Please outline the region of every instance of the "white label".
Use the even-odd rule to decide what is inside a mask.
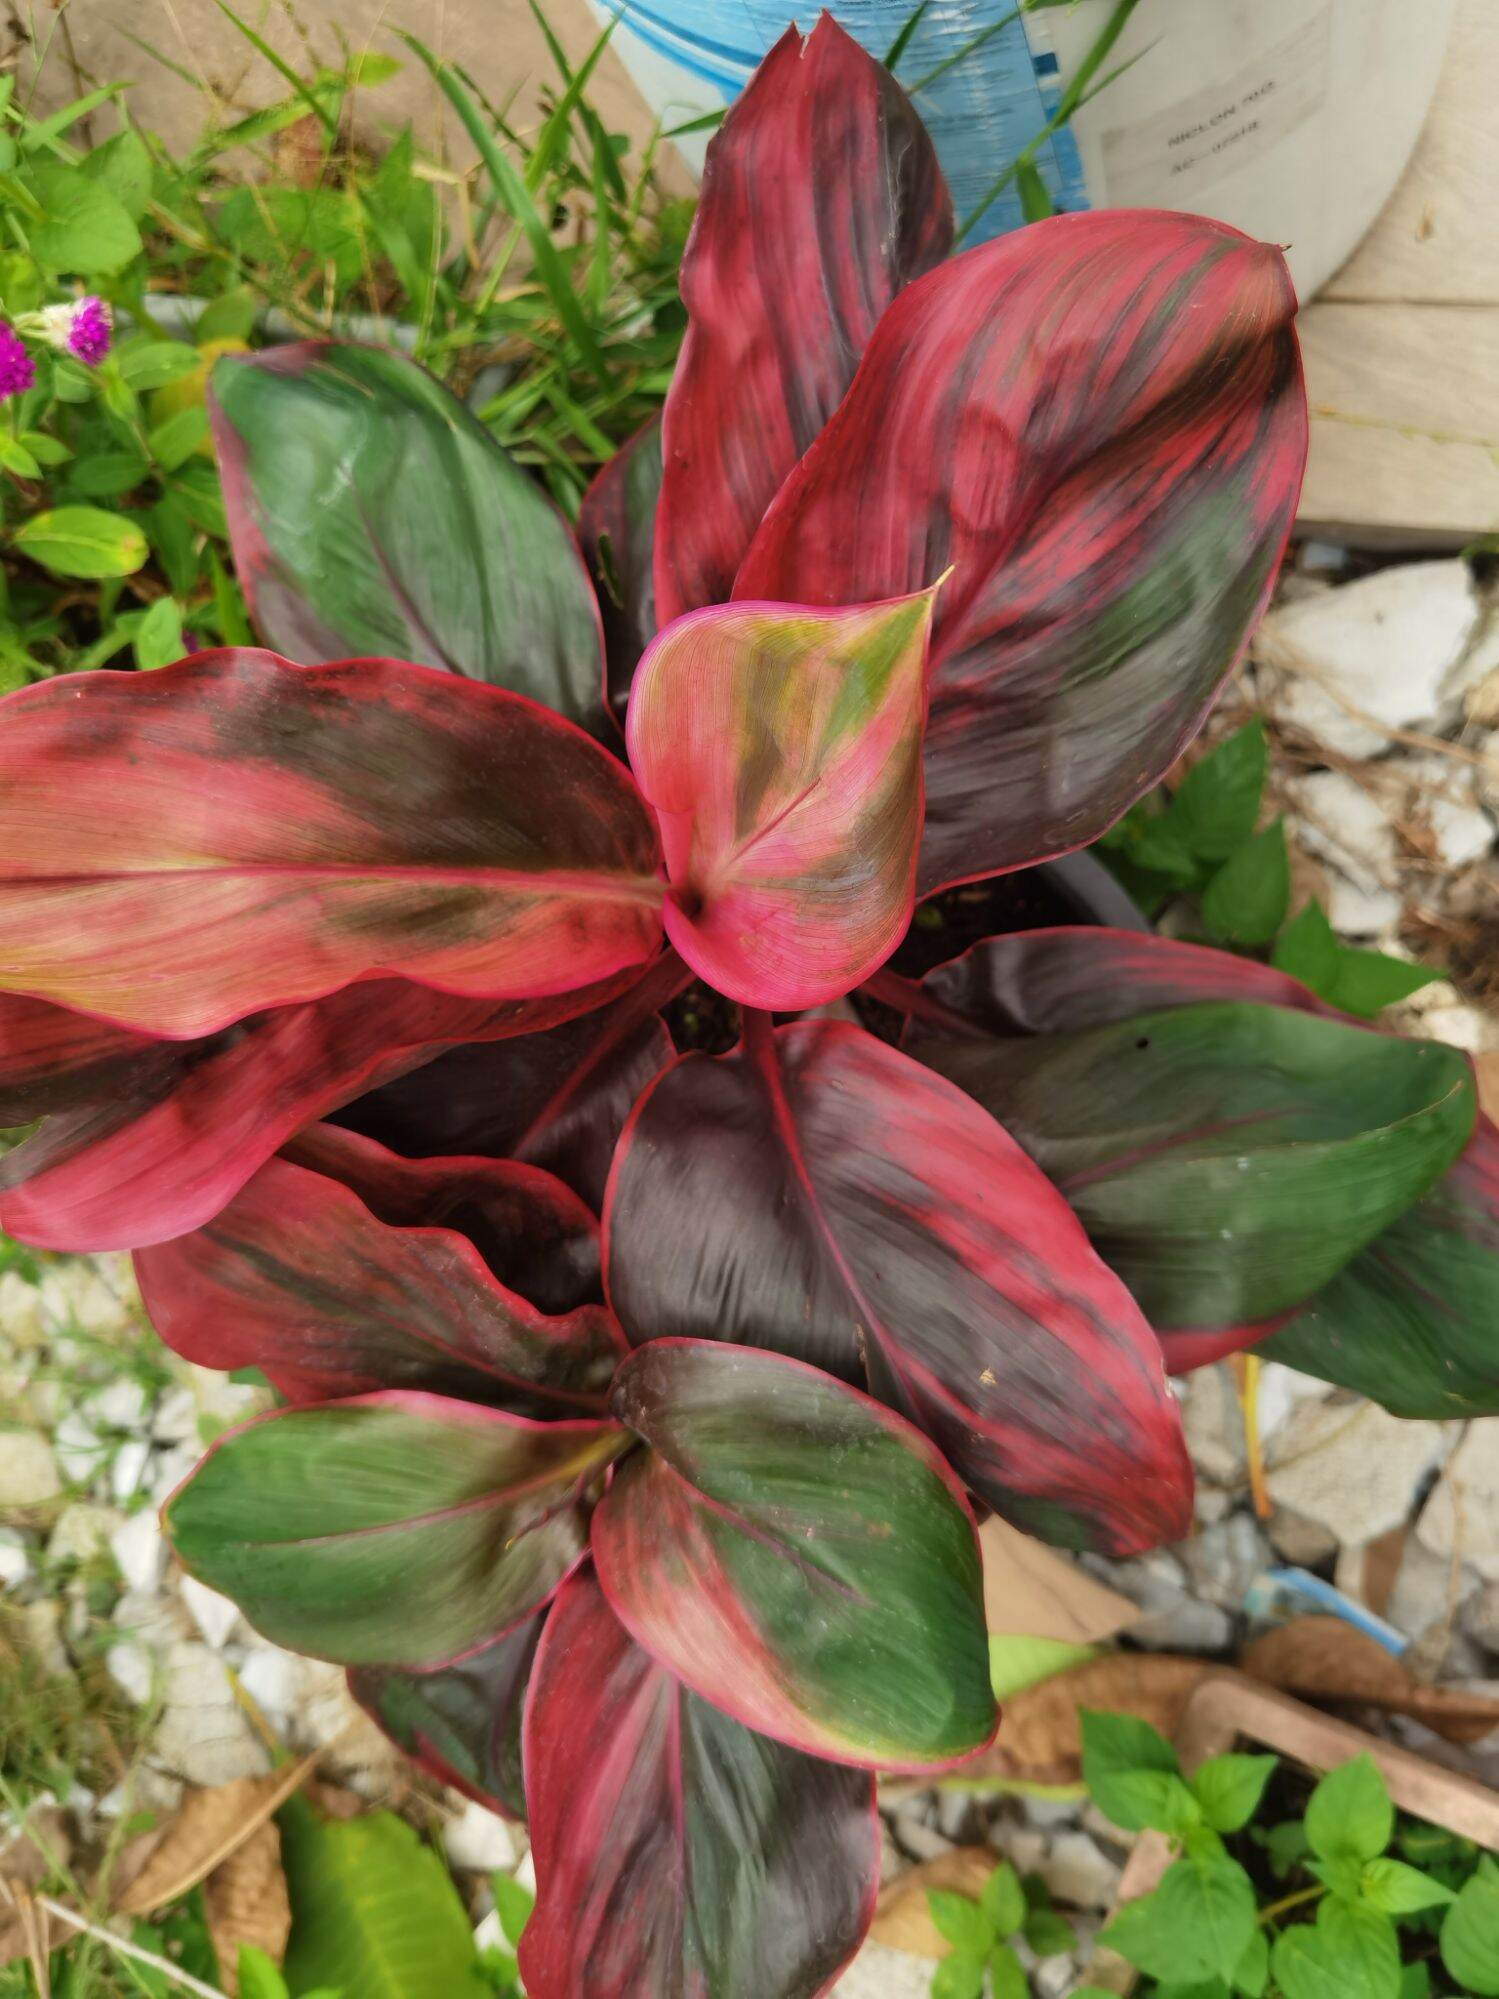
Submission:
[[[1329,53],[1329,12],[1324,8],[1301,28],[1220,83],[1206,85],[1144,120],[1104,132],[1103,145],[1108,201],[1113,204],[1191,207],[1198,192],[1255,160],[1312,116],[1327,93]]]

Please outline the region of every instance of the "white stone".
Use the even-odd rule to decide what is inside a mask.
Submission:
[[[1232,1641],[1234,1625],[1228,1613],[1217,1606],[1185,1596],[1176,1605],[1141,1618],[1129,1628],[1130,1636],[1149,1649],[1174,1652],[1214,1653],[1226,1650]]]
[[[262,1773],[269,1767],[266,1749],[237,1701],[224,1663],[204,1644],[181,1640],[168,1647],[165,1662],[164,1703],[157,1727],[155,1750],[164,1767],[191,1784],[211,1786]]]
[[[1325,1400],[1331,1391],[1328,1384],[1275,1361],[1262,1359],[1259,1370],[1259,1384],[1256,1404],[1261,1441],[1267,1446],[1300,1405],[1306,1402]]]
[[[1466,1605],[1464,1611],[1464,1625],[1469,1635],[1489,1652],[1499,1654],[1499,1581],[1487,1583]]]
[[[50,1677],[71,1678],[71,1663],[62,1636],[63,1604],[57,1597],[44,1597],[21,1607],[19,1613],[20,1639],[24,1648]]]
[[[157,1581],[142,1589],[128,1588],[115,1605],[111,1621],[123,1636],[137,1640],[158,1651],[163,1651],[175,1640],[193,1637],[193,1627],[179,1596],[162,1590]]]
[[[20,1533],[10,1528],[0,1528],[0,1588],[11,1588],[27,1579],[33,1570],[26,1541]]]
[[[190,1616],[205,1640],[216,1651],[222,1650],[239,1621],[239,1610],[232,1600],[213,1590],[190,1575],[183,1575],[180,1582],[180,1593]]]
[[[900,1846],[917,1862],[934,1860],[951,1851],[954,1843],[935,1826],[926,1823],[923,1817],[914,1812],[906,1811],[896,1813],[895,1834]]]
[[[1389,889],[1364,890],[1334,874],[1328,879],[1325,909],[1332,928],[1341,937],[1354,940],[1381,939],[1392,933],[1403,917],[1404,903],[1401,894]]]
[[[1247,1477],[1242,1420],[1231,1370],[1222,1363],[1194,1371],[1181,1386],[1183,1428],[1190,1455],[1200,1476],[1216,1485],[1237,1488]]]
[[[56,1458],[65,1478],[74,1485],[89,1485],[105,1464],[109,1454],[109,1446],[97,1434],[78,1410],[70,1410],[64,1415],[55,1432],[54,1443]]]
[[[1086,1831],[1059,1833],[1041,1870],[1054,1900],[1079,1909],[1105,1909],[1112,1903],[1122,1869],[1119,1864],[1107,1854]]]
[[[155,1679],[156,1663],[151,1651],[145,1646],[134,1641],[126,1641],[110,1647],[105,1656],[106,1667],[111,1677],[136,1705],[144,1705],[150,1699]]]
[[[158,1507],[165,1503],[195,1468],[202,1455],[202,1451],[189,1445],[178,1445],[159,1454],[152,1471],[152,1501]]]
[[[1447,688],[1478,627],[1479,609],[1467,567],[1457,559],[1389,567],[1315,598],[1278,608],[1265,620],[1255,646],[1257,659],[1283,673],[1278,713],[1338,754],[1363,758],[1389,748],[1388,727],[1427,728],[1436,720]],[[1372,718],[1368,724],[1349,712],[1352,707]]]
[[[1338,1537],[1322,1525],[1284,1507],[1276,1507],[1268,1524],[1269,1537],[1280,1559],[1293,1567],[1313,1569],[1336,1556],[1339,1548]]]
[[[96,1809],[98,1817],[113,1820],[142,1811],[150,1811],[162,1817],[173,1815],[180,1806],[185,1788],[181,1780],[161,1772],[148,1763],[142,1763],[124,1780],[99,1799]]]
[[[464,1801],[460,1814],[447,1822],[442,1829],[443,1844],[449,1863],[454,1867],[485,1873],[513,1867],[518,1857],[511,1827],[503,1818],[474,1801]]]
[[[1287,782],[1286,789],[1294,810],[1296,839],[1307,852],[1331,862],[1353,886],[1367,894],[1391,885],[1399,851],[1386,797],[1342,770],[1324,770]]]
[[[120,1376],[87,1397],[80,1407],[85,1418],[94,1428],[121,1430],[133,1434],[145,1432],[149,1428],[150,1399],[143,1385],[129,1376]]]
[[[0,1331],[7,1346],[13,1351],[34,1346],[42,1341],[44,1334],[38,1290],[17,1271],[9,1270],[0,1274]]]
[[[1344,1545],[1372,1540],[1407,1520],[1417,1489],[1448,1448],[1449,1429],[1435,1422],[1398,1420],[1373,1402],[1309,1401],[1297,1409],[1275,1440],[1266,1480],[1274,1502],[1324,1526]]]
[[[537,1889],[535,1866],[533,1852],[528,1848],[513,1871],[513,1878],[534,1895]]]
[[[930,1999],[934,1966],[930,1960],[870,1941],[864,1944],[831,1991],[830,1999]]]
[[[296,1655],[273,1646],[257,1644],[246,1656],[239,1670],[239,1679],[242,1690],[271,1722],[279,1724],[291,1716],[301,1699],[305,1683],[304,1661]]]
[[[1048,1849],[1047,1834],[1032,1825],[1003,1829],[999,1836],[991,1841],[1005,1856],[1022,1876],[1041,1871]]]
[[[197,1439],[198,1403],[191,1388],[181,1383],[172,1386],[165,1392],[154,1413],[151,1428],[152,1437],[159,1443],[181,1443]]]
[[[1210,1527],[1182,1546],[1181,1556],[1197,1596],[1228,1611],[1238,1610],[1252,1581],[1268,1566],[1269,1547],[1249,1513],[1238,1513]]]
[[[1421,1542],[1435,1554],[1468,1562],[1487,1580],[1499,1579],[1499,1417],[1472,1421],[1422,1512],[1417,1531]]]
[[[128,1272],[128,1265],[107,1260],[66,1259],[50,1266],[43,1273],[40,1288],[42,1317],[55,1336],[81,1332],[95,1337],[118,1333],[132,1323],[133,1307],[128,1291],[122,1287],[120,1272]]]
[[[158,1517],[153,1509],[145,1508],[128,1517],[110,1536],[110,1550],[128,1590],[153,1591],[159,1583],[164,1564],[165,1548]]]
[[[150,1466],[151,1448],[149,1439],[135,1438],[122,1442],[116,1449],[110,1467],[110,1491],[118,1504],[132,1498],[140,1491]]]
[[[1462,1606],[1480,1587],[1480,1577],[1464,1563],[1435,1555],[1414,1536],[1408,1540],[1384,1613],[1386,1620],[1415,1641],[1421,1639],[1438,1624],[1448,1625]]]
[[[122,1523],[122,1517],[116,1509],[83,1502],[75,1502],[66,1507],[58,1519],[48,1540],[46,1554],[50,1564],[87,1561],[107,1551],[113,1535]]]
[[[44,1504],[59,1495],[63,1488],[56,1459],[47,1439],[36,1432],[24,1430],[0,1430],[0,1508],[24,1508]]]
[[[1499,725],[1499,609],[1490,608],[1466,650],[1445,680],[1442,691],[1444,704],[1451,708],[1460,707],[1468,720],[1482,726]]]
[[[1474,767],[1436,752],[1405,755],[1390,765],[1400,784],[1405,785],[1407,809],[1425,811],[1437,849],[1437,859],[1448,868],[1458,868],[1486,854],[1494,844],[1495,826],[1476,800]]]

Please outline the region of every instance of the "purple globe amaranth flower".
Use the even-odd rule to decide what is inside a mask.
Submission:
[[[35,381],[35,363],[18,333],[8,322],[0,321],[0,402],[31,388]]]
[[[86,295],[73,307],[66,342],[69,351],[87,366],[97,366],[109,352],[112,338],[112,313],[106,302],[94,295]]]

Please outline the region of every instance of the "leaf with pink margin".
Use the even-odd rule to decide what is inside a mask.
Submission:
[[[687,1689],[630,1639],[586,1567],[565,1583],[548,1617],[526,1714],[525,1744],[538,1898],[519,1945],[522,1973],[531,1999],[636,1999],[669,1992],[687,1999],[811,1999],[829,1989],[869,1927],[879,1880],[880,1841],[872,1775],[811,1757],[751,1731]]]
[[[474,1243],[496,1279],[547,1313],[566,1313],[603,1299],[597,1218],[569,1188],[547,1171],[511,1160],[456,1156],[407,1159],[375,1141],[331,1124],[309,1126],[282,1149],[282,1158],[343,1183],[382,1223],[401,1228],[439,1227],[455,1231]]]
[[[392,1226],[378,1218],[349,1186],[281,1158],[265,1164],[219,1215],[199,1230],[136,1253],[135,1266],[147,1314],[172,1350],[200,1365],[228,1370],[254,1365],[293,1402],[318,1402],[381,1389],[418,1389],[545,1414],[600,1408],[625,1343],[609,1311],[594,1303],[551,1317],[496,1279],[473,1241],[449,1228]]]
[[[445,991],[500,1000],[539,997],[589,984],[650,959],[660,942],[658,847],[648,812],[623,766],[578,729],[527,699],[428,668],[375,658],[307,668],[246,647],[196,655],[150,674],[92,673],[35,683],[0,701],[0,915],[7,941],[0,984],[134,1028],[184,1039],[206,1035],[258,1009],[321,997],[358,980],[400,974]]]
[[[921,892],[1029,864],[1091,841],[1162,775],[1197,730],[1264,608],[1295,512],[1307,447],[1307,411],[1293,322],[1296,300],[1281,254],[1204,217],[1119,209],[1058,216],[965,252],[903,290],[884,314],[846,396],[775,498],[734,582],[735,598],[833,604],[873,600],[924,587],[952,567],[934,625]]]
[[[587,1538],[585,1495],[630,1440],[616,1424],[598,1421],[537,1422],[433,1394],[385,1393],[272,1414],[225,1434],[164,1506],[163,1523],[188,1572],[237,1602],[249,1622],[273,1643],[346,1665],[376,1664],[425,1668],[448,1664],[490,1643],[544,1605],[581,1557]]]
[[[526,1817],[521,1748],[522,1709],[543,1624],[549,1612],[544,1610],[521,1622],[497,1640],[455,1664],[424,1672],[382,1665],[354,1666],[348,1676],[351,1694],[390,1739],[431,1776],[515,1822]]]
[[[709,146],[696,219],[682,262],[680,284],[690,323],[664,412],[664,477],[654,554],[659,622],[728,597],[746,548],[774,494],[837,407],[886,306],[905,284],[946,257],[952,238],[952,206],[930,138],[910,101],[889,73],[824,11],[809,37],[790,27],[766,56]],[[849,602],[898,594],[898,587],[851,595]]]
[[[893,951],[910,920],[922,812],[921,755],[927,648],[934,591],[886,603],[823,611],[782,604],[737,604],[692,612],[661,633],[639,665],[625,732],[632,769],[658,819],[670,889],[663,914],[668,937],[686,962],[721,993],[754,1007],[794,1010],[822,1004],[846,993]]]
[[[403,981],[371,981],[313,1002],[271,1010],[201,1040],[153,1042],[118,1029],[121,1050],[138,1043],[135,1054],[101,1068],[90,1051],[102,1046],[85,1021],[81,1043],[66,1014],[43,1034],[80,1057],[80,1067],[51,1074],[45,1102],[57,1110],[35,1135],[0,1160],[0,1229],[40,1247],[75,1252],[139,1248],[180,1235],[212,1218],[281,1145],[303,1126],[426,1061],[447,1046],[544,1030],[594,1007],[640,979],[632,968],[607,981],[543,999],[502,1002],[456,997]]]
[[[810,1021],[753,1036],[727,1057],[684,1056],[645,1095],[620,1146],[604,1217],[608,1295],[632,1343],[708,1330],[719,1338],[788,1353],[871,1389],[931,1435],[963,1482],[989,1505],[1042,1538],[1125,1555],[1181,1537],[1191,1522],[1191,1471],[1155,1337],[1124,1286],[1094,1253],[1067,1202],[980,1105],[918,1063],[849,1024]]]
[[[661,417],[658,413],[627,440],[597,474],[583,498],[578,521],[579,538],[596,591],[604,634],[608,706],[622,727],[633,677],[641,655],[658,631],[653,568],[656,513],[662,481]]]
[[[675,1055],[671,1037],[655,1008],[691,976],[676,960],[665,960],[634,989],[606,1006],[542,1031],[456,1048],[345,1106],[338,1122],[373,1136],[410,1155],[460,1152],[519,1159],[553,1171],[598,1213],[618,1137],[640,1092]]]
[[[631,1636],[693,1691],[756,1731],[813,1755],[866,1767],[945,1769],[991,1741],[998,1722],[989,1681],[977,1537],[964,1496],[936,1448],[900,1416],[824,1373],[778,1354],[706,1340],[663,1339],[639,1349],[619,1370],[611,1400],[615,1416],[650,1447],[620,1464],[593,1519],[591,1543],[603,1592]]]

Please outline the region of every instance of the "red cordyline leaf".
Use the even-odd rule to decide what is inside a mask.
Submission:
[[[1129,1553],[1180,1537],[1190,1523],[1191,1471],[1155,1338],[1125,1288],[1095,1254],[1065,1200],[993,1119],[959,1089],[856,1027],[823,1021],[752,1033],[744,1048],[723,1059],[689,1054],[664,1073],[641,1100],[619,1149],[604,1216],[609,1298],[634,1344],[710,1328],[718,1338],[778,1349],[869,1385],[932,1436],[967,1486],[998,1510],[1047,1539]]]
[[[664,474],[655,548],[656,611],[663,626],[682,612],[727,599],[746,547],[779,486],[838,405],[884,309],[900,288],[946,256],[952,235],[952,208],[931,141],[907,97],[887,71],[825,13],[805,40],[793,26],[766,56],[710,146],[696,219],[679,279],[690,322],[664,415]],[[915,583],[851,594],[844,602],[871,601],[935,580],[935,573]],[[818,593],[772,592],[784,601],[832,601]]]
[[[625,1344],[608,1310],[593,1303],[550,1317],[495,1277],[473,1241],[449,1228],[393,1226],[379,1219],[347,1185],[286,1160],[272,1160],[206,1227],[135,1255],[145,1309],[163,1340],[186,1358],[217,1369],[257,1366],[280,1392],[297,1402],[328,1400],[385,1388],[418,1389],[484,1402],[564,1413],[600,1406]],[[455,1177],[471,1192],[479,1162],[456,1162]]]
[[[447,1666],[488,1646],[544,1606],[582,1557],[586,1536],[586,1494],[631,1440],[615,1423],[583,1420],[538,1421],[424,1392],[391,1392],[272,1413],[223,1435],[163,1508],[163,1521],[188,1571],[236,1601],[249,1621],[273,1642],[345,1665]]]
[[[347,1674],[351,1693],[393,1742],[432,1776],[515,1822],[526,1818],[521,1749],[522,1710],[543,1625],[549,1612],[544,1610],[522,1621],[499,1639],[455,1664],[423,1672],[381,1665],[353,1667]]]
[[[0,703],[0,908],[7,940],[3,987],[175,1038],[205,1035],[258,1008],[319,997],[362,978],[402,973],[448,992],[505,1000],[578,988],[649,959],[660,941],[658,853],[650,817],[623,767],[579,730],[524,698],[427,668],[373,658],[305,669],[251,648],[201,654],[154,673],[73,675],[18,690]]]
[[[1162,774],[1196,730],[1264,606],[1293,517],[1306,453],[1306,408],[1294,331],[1295,297],[1280,253],[1207,219],[1149,210],[1059,216],[962,254],[901,292],[880,322],[848,394],[777,495],[735,579],[735,597],[829,604],[868,601],[923,587],[952,567],[934,627],[921,892],[1055,856],[1095,837]]]
[[[602,1300],[598,1223],[577,1195],[548,1171],[511,1160],[457,1155],[407,1159],[367,1136],[327,1123],[310,1126],[282,1149],[282,1158],[349,1187],[380,1222],[399,1228],[445,1228],[468,1237],[499,1281],[547,1313],[560,1314]]]
[[[650,1447],[622,1462],[592,1520],[591,1545],[602,1588],[631,1635],[695,1692],[752,1728],[809,1753],[865,1767],[947,1769],[990,1742],[998,1725],[989,1678],[977,1540],[967,1502],[940,1452],[903,1418],[827,1374],[778,1354],[706,1340],[666,1339],[639,1349],[619,1371],[611,1400],[615,1415]]]
[[[753,1732],[694,1695],[629,1638],[587,1568],[565,1583],[548,1616],[525,1718],[525,1762],[539,1899],[519,1945],[522,1974],[532,1999],[710,1999],[710,1994],[754,1994],[756,1999],[814,1999],[829,1989],[870,1925],[878,1886],[880,1845],[872,1775],[810,1757]]]
[[[933,592],[887,603],[822,612],[780,604],[719,605],[680,618],[651,645],[636,677],[626,728],[631,767],[658,820],[671,890],[663,912],[667,935],[684,960],[719,991],[748,1005],[782,1009],[808,1008],[844,995],[891,953],[910,921],[921,820],[921,734],[925,713],[925,671]]]
[[[662,419],[657,414],[626,441],[598,473],[585,494],[578,519],[579,538],[595,587],[604,631],[607,698],[616,719],[623,725],[634,668],[658,629],[653,569],[656,516],[662,480]]]
[[[350,1104],[340,1114],[338,1122],[368,1133],[407,1155],[469,1153],[522,1160],[552,1170],[598,1212],[618,1136],[640,1092],[674,1056],[672,1040],[656,1009],[691,979],[687,969],[670,953],[632,990],[610,1004],[551,1029],[455,1049]]]
[[[182,1234],[211,1218],[282,1144],[303,1126],[457,1042],[528,1034],[588,1010],[639,979],[633,968],[597,985],[536,1000],[501,1002],[461,998],[397,980],[360,984],[315,1002],[273,1010],[200,1040],[159,1042],[30,1000],[0,999],[0,1075],[8,1075],[6,1103],[27,1105],[25,1118],[52,1112],[39,1133],[0,1160],[0,1229],[40,1247],[74,1252],[141,1247]]]

